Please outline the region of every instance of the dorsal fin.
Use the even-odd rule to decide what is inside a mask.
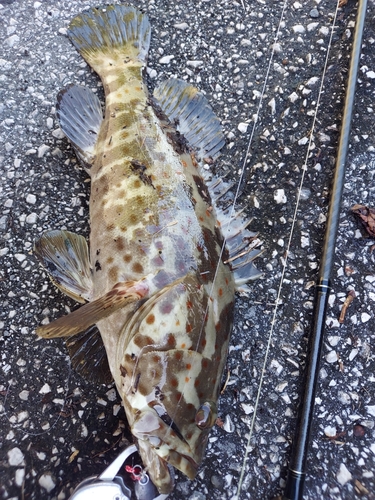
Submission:
[[[61,129],[71,142],[80,161],[85,168],[89,169],[94,161],[95,153],[95,147],[101,124],[103,120],[102,108],[98,97],[89,89],[85,87],[74,85],[70,85],[59,92],[57,99],[56,110]]]
[[[154,97],[163,112],[176,127],[179,132],[185,137],[198,159],[202,159],[206,157],[216,158],[220,150],[225,144],[225,140],[220,121],[216,116],[205,97],[193,86],[181,80],[175,79],[169,79],[158,86],[154,92]]]

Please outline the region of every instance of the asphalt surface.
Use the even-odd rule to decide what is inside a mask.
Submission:
[[[217,164],[218,170],[237,182],[251,136],[251,143],[239,202],[253,219],[252,226],[264,243],[264,252],[257,262],[265,276],[252,284],[250,294],[238,296],[235,326],[228,359],[229,381],[220,402],[218,424],[212,432],[206,458],[194,483],[177,474],[175,490],[170,499],[235,499],[274,315],[274,323],[240,498],[269,499],[281,494],[285,480],[301,385],[317,270],[319,264],[355,20],[356,2],[350,0],[338,11],[310,153],[306,154],[336,7],[336,1],[287,1],[276,44],[275,40],[284,2],[259,1],[147,1],[132,2],[148,12],[153,28],[148,75],[149,89],[170,76],[187,79],[204,91],[223,124],[229,145]],[[72,47],[64,32],[70,19],[85,7],[98,5],[95,1],[5,1],[0,2],[0,203],[0,497],[6,499],[66,499],[81,479],[100,473],[129,441],[125,416],[115,389],[86,382],[72,371],[63,342],[38,340],[34,329],[46,316],[50,320],[75,308],[76,304],[55,290],[32,254],[33,241],[46,229],[67,229],[88,236],[88,177],[78,165],[70,145],[59,130],[54,109],[57,92],[68,83],[83,83],[94,89],[100,86],[97,78]],[[375,4],[370,0],[366,20],[333,277],[308,466],[304,499],[373,499],[375,490],[375,401],[374,320],[375,284],[374,239],[366,238],[348,209],[356,203],[375,207],[375,120]],[[304,178],[282,286],[280,282],[303,172]],[[356,291],[342,324],[337,319],[350,289]],[[253,125],[264,86],[264,94],[255,129]]]

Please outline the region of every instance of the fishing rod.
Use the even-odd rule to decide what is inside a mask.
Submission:
[[[345,165],[349,142],[350,128],[355,96],[356,81],[361,52],[362,38],[367,4],[367,0],[359,0],[355,30],[355,34],[352,49],[345,102],[337,155],[330,203],[322,256],[316,288],[311,332],[309,340],[303,398],[299,410],[295,435],[293,441],[292,450],[284,496],[283,500],[301,500],[303,495],[304,480],[306,475],[306,465],[311,427],[313,418],[315,395],[317,385],[328,299],[331,288],[330,280],[335,254],[335,246],[339,221],[341,200],[345,175]]]

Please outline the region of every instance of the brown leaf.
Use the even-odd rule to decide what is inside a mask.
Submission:
[[[359,220],[368,234],[372,237],[375,237],[375,209],[364,206],[366,205],[355,204],[351,209],[352,212]]]

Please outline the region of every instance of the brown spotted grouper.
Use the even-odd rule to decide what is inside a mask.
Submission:
[[[209,431],[216,419],[216,407],[232,324],[235,289],[255,276],[250,242],[253,235],[246,229],[247,223],[238,216],[226,217],[218,202],[227,187],[217,180],[205,178],[200,164],[216,157],[225,141],[219,123],[204,97],[192,86],[176,79],[161,83],[150,98],[142,77],[150,41],[150,26],[147,16],[130,6],[116,5],[89,10],[75,17],[67,30],[70,39],[87,62],[100,75],[105,93],[105,114],[104,119],[98,97],[87,88],[73,85],[61,91],[58,97],[57,112],[61,127],[73,145],[79,158],[91,177],[90,222],[90,252],[83,237],[66,231],[48,231],[35,243],[35,252],[59,288],[85,305],[68,315],[37,329],[38,335],[48,338],[66,337],[74,368],[84,375],[97,375],[103,381],[108,382],[110,373],[123,400],[128,421],[145,467],[160,492],[167,493],[173,488],[168,463],[194,479],[204,453]]]

